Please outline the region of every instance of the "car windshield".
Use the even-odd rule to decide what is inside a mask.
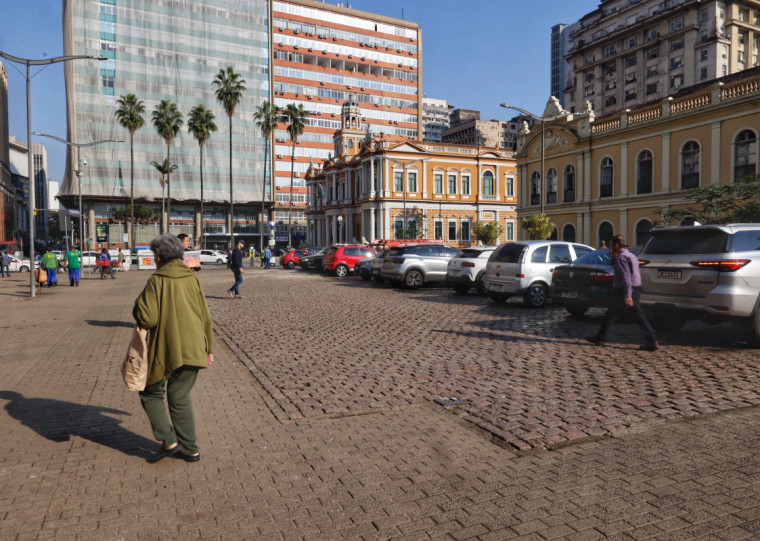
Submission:
[[[671,255],[680,254],[687,255],[724,253],[729,235],[724,231],[717,229],[710,229],[696,228],[692,230],[673,230],[653,231],[651,238],[642,251],[642,254],[654,254]]]
[[[574,264],[595,265],[599,265],[612,266],[611,256],[610,258],[609,250],[603,249],[590,252],[578,258],[573,262]]]

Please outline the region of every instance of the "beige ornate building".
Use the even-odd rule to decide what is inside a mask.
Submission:
[[[515,211],[517,200],[515,191],[516,173],[514,153],[492,148],[421,142],[385,134],[373,136],[362,121],[361,111],[354,95],[343,105],[341,116],[342,128],[334,134],[334,154],[325,163],[323,169],[312,165],[306,175],[309,198],[306,214],[309,244],[324,245],[339,242],[371,242],[375,240],[400,238],[403,230],[416,230],[417,238],[438,239],[450,245],[462,247],[477,244],[473,228],[480,221],[497,221],[505,228],[500,241],[513,240],[516,235]]]
[[[758,66],[758,50],[760,38],[760,0],[602,0],[598,8],[580,19],[580,28],[569,36],[573,43],[566,57],[570,71],[564,93],[566,109],[572,112],[580,111],[586,101],[590,101],[596,114],[606,114],[665,97],[685,88]]]
[[[518,138],[517,152],[518,170],[518,219],[538,213],[543,209],[557,227],[557,238],[596,245],[613,234],[623,234],[631,245],[640,245],[648,238],[649,230],[658,221],[660,210],[687,206],[685,196],[689,188],[729,183],[758,172],[758,138],[760,134],[760,67],[694,87],[667,98],[602,117],[596,116],[590,108],[545,125],[544,150],[540,122],[531,129],[525,126]],[[548,101],[544,118],[564,114],[555,98]]]

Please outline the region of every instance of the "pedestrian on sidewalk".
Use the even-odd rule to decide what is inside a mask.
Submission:
[[[614,263],[613,286],[613,297],[610,305],[605,314],[600,328],[596,335],[586,337],[587,341],[597,346],[603,346],[606,339],[607,332],[614,321],[626,311],[632,311],[635,320],[644,334],[646,342],[638,348],[645,351],[656,351],[659,347],[655,334],[642,309],[639,301],[641,290],[641,279],[638,258],[628,250],[624,238],[617,234],[610,241],[610,255]]]
[[[9,267],[11,262],[11,257],[7,252],[3,252],[0,258],[0,277],[10,277]]]
[[[80,279],[81,261],[82,255],[79,251],[77,245],[75,245],[65,254],[65,260],[67,264],[70,282],[70,286],[74,286],[78,287]]]
[[[271,264],[271,259],[272,253],[269,247],[267,247],[264,251],[263,258],[264,269],[269,269]]]
[[[57,271],[59,263],[57,256],[52,251],[52,247],[47,247],[47,250],[42,257],[41,264],[42,268],[46,270],[48,287],[49,288],[57,286]]]
[[[161,447],[147,462],[155,462],[169,456],[176,456],[190,462],[200,461],[200,454],[196,439],[195,419],[190,395],[200,369],[213,364],[212,344],[213,338],[212,321],[203,290],[193,271],[184,264],[182,242],[171,234],[162,234],[150,243],[150,249],[155,255],[157,270],[151,275],[144,289],[135,302],[133,316],[138,325],[150,330],[148,378],[145,390],[139,393],[142,406],[148,416],[155,438],[162,442]],[[164,395],[168,403],[169,417],[164,400]]]
[[[243,273],[244,275],[243,264],[243,250],[245,246],[245,242],[243,239],[239,239],[235,248],[232,252],[230,260],[230,267],[233,272],[235,278],[235,282],[233,285],[228,291],[229,297],[241,299],[244,298],[240,295],[239,288],[242,284],[244,280]]]

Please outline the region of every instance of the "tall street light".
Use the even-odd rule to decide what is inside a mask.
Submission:
[[[34,257],[34,241],[35,229],[34,224],[36,203],[35,198],[36,183],[33,172],[33,167],[31,119],[31,88],[30,65],[48,65],[64,61],[82,59],[107,60],[107,57],[86,55],[72,55],[55,57],[48,59],[33,60],[16,57],[0,51],[0,57],[15,63],[24,64],[26,67],[26,86],[27,122],[28,166],[29,188],[29,224],[30,258],[31,264],[33,267]],[[30,273],[30,296],[35,298],[35,279],[33,269]]]
[[[545,168],[545,123],[554,121],[568,116],[572,113],[567,112],[551,117],[540,117],[518,107],[502,103],[499,106],[517,111],[524,115],[541,122],[541,175],[539,188],[540,208],[540,212],[544,214]]]
[[[386,157],[387,160],[401,166],[402,168],[402,180],[403,202],[403,215],[404,231],[407,231],[406,200],[407,183],[406,172],[407,166],[417,162],[422,162],[423,164],[430,159],[428,158],[420,158],[409,160],[397,160],[392,158]],[[417,182],[421,181],[419,178]]]
[[[69,146],[77,148],[77,167],[76,172],[78,183],[78,197],[80,232],[80,241],[82,244],[82,250],[84,250],[84,239],[85,237],[83,227],[82,189],[81,182],[82,173],[81,170],[83,164],[80,157],[80,149],[83,147],[89,147],[106,143],[119,143],[124,142],[124,140],[116,139],[109,139],[101,140],[85,143],[73,143],[52,135],[35,132],[32,134],[36,136],[47,137],[56,140]],[[134,223],[130,225],[134,228]]]

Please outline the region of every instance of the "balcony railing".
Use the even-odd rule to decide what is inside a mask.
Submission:
[[[691,173],[687,174],[682,174],[681,179],[681,189],[690,189],[695,188],[699,186],[699,173]]]
[[[547,198],[546,200],[547,204],[557,203],[557,192],[555,191],[553,192],[547,192]]]
[[[600,197],[611,197],[612,195],[613,189],[612,184],[604,184],[600,186]]]
[[[541,195],[539,194],[531,194],[531,205],[540,205],[541,197]]]
[[[575,201],[575,191],[573,190],[565,190],[564,195],[564,202],[571,202]]]

